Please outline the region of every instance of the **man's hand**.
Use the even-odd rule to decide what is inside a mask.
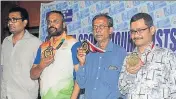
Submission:
[[[86,52],[84,51],[82,47],[78,48],[77,47],[78,54],[77,52],[77,57],[79,61],[81,66],[83,66],[85,63],[86,56]]]
[[[40,68],[44,68],[48,66],[52,63],[54,62],[54,56],[49,56],[45,58],[42,58],[40,64],[39,63]]]
[[[143,65],[141,61],[135,66],[132,66],[126,65],[126,68],[127,72],[131,74],[135,74],[140,70]]]

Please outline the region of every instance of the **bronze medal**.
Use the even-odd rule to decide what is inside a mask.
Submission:
[[[140,60],[140,59],[137,53],[135,52],[136,53],[132,53],[127,57],[127,61],[126,61],[128,66],[133,67],[134,67],[139,64]]]
[[[49,56],[53,55],[53,50],[52,46],[48,46],[50,47],[47,47],[46,51],[45,49],[43,53],[44,53],[44,56],[45,58]]]
[[[89,45],[87,41],[83,41],[81,45],[82,48],[87,55],[89,52]]]

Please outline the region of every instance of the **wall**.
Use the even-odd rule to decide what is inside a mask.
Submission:
[[[19,1],[18,4],[20,7],[26,8],[27,12],[28,10],[30,20],[29,25],[29,27],[38,27],[40,22],[40,4],[43,3],[52,2],[50,1]]]

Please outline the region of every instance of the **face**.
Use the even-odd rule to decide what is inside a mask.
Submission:
[[[47,22],[49,35],[54,36],[59,36],[63,31],[63,26],[64,24],[62,20],[62,16],[56,13],[51,13],[48,17]]]
[[[101,42],[108,41],[110,39],[110,35],[112,32],[112,27],[108,27],[108,19],[104,17],[98,17],[98,18],[94,20],[93,25],[93,32],[94,38],[95,38],[97,42]]]
[[[14,34],[17,34],[22,32],[22,30],[23,32],[27,24],[27,20],[22,21],[22,18],[20,12],[11,12],[10,14],[9,12],[8,19],[8,27],[10,32]]]
[[[130,26],[131,30],[130,28],[131,33],[131,37],[136,46],[139,47],[145,46],[149,44],[152,40],[152,36],[153,36],[155,32],[155,28],[154,26],[150,27],[149,28],[146,24],[145,26],[145,22],[144,19],[140,19],[136,21],[131,23],[131,28]]]

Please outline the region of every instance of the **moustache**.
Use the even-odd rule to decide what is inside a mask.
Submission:
[[[57,30],[58,29],[52,26],[48,28],[48,32],[52,33],[50,32],[56,32]]]
[[[141,38],[133,38],[133,41],[143,39],[143,37],[139,37]]]

